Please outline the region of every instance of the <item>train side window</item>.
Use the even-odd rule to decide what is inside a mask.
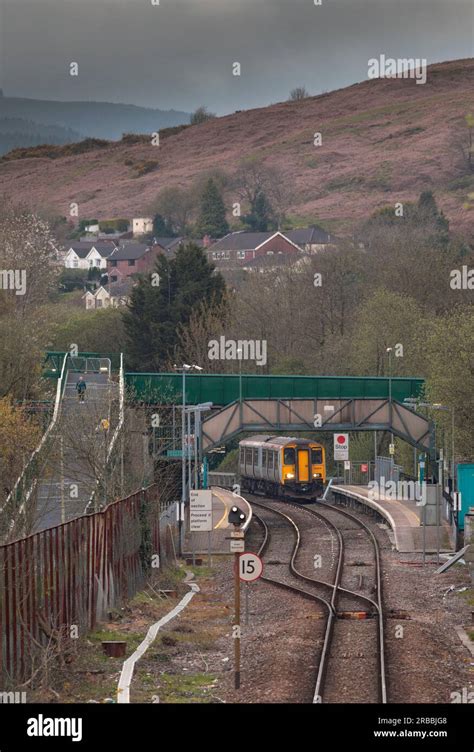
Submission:
[[[245,451],[243,447],[240,447],[240,464],[243,464],[244,462],[244,453]]]
[[[273,450],[269,450],[268,455],[268,469],[271,470],[274,468],[274,458],[275,454]]]
[[[316,448],[312,448],[311,453],[311,463],[316,465],[320,465],[323,464],[322,453],[322,449],[320,448],[314,449]]]
[[[284,464],[287,465],[294,465],[295,463],[295,449],[290,447],[291,448],[285,448],[284,451]]]
[[[267,468],[268,464],[268,451],[266,450],[262,450],[262,466],[265,470]]]
[[[245,463],[246,465],[250,465],[252,461],[252,451],[250,448],[246,448],[245,451]]]

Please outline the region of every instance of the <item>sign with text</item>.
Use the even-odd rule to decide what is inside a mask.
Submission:
[[[349,435],[346,433],[335,433],[334,436],[334,461],[347,461],[349,458]]]
[[[212,531],[213,527],[212,516],[212,490],[190,490],[190,532],[207,532]]]

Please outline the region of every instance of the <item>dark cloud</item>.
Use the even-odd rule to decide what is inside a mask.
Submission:
[[[104,100],[190,110],[203,103],[221,113],[283,100],[294,85],[303,85],[314,94],[365,79],[368,59],[383,52],[392,57],[426,57],[429,62],[473,56],[473,6],[470,0],[323,0],[320,8],[310,0],[160,0],[160,6],[152,6],[152,0],[0,0],[0,42],[1,84],[10,95],[60,99]],[[78,61],[81,75],[73,79],[69,74],[69,62]],[[232,77],[232,62],[242,63],[242,77]]]

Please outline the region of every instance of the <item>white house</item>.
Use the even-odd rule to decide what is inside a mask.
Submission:
[[[106,287],[100,286],[94,291],[88,291],[82,296],[87,310],[103,308],[116,308],[122,306],[127,305],[133,284],[129,281],[108,285]]]
[[[132,228],[133,236],[137,237],[148,234],[153,232],[153,218],[146,217],[144,218],[136,218],[132,219]]]
[[[111,242],[96,243],[80,241],[70,246],[64,256],[64,265],[66,268],[79,269],[100,268],[105,270],[107,266],[107,259],[115,249],[115,244]]]

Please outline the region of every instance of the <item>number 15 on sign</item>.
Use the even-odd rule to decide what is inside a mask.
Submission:
[[[245,552],[240,555],[238,564],[239,566],[239,577],[241,581],[250,582],[256,580],[263,574],[263,563],[260,557],[253,553]]]

